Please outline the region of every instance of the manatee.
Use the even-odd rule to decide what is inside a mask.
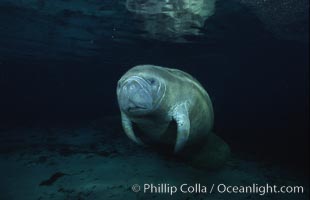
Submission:
[[[138,65],[127,71],[120,79],[117,86],[117,98],[121,114],[122,126],[126,134],[131,140],[140,145],[150,146],[159,149],[183,159],[193,165],[199,167],[216,168],[222,165],[228,157],[230,150],[228,145],[212,131],[214,119],[212,103],[208,94],[201,84],[193,77],[187,73],[177,69],[168,68],[152,65]]]

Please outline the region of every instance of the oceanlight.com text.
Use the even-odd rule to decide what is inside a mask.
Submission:
[[[165,194],[172,195],[178,192],[186,194],[191,193],[207,194],[218,193],[222,194],[226,193],[231,194],[256,194],[262,196],[268,194],[304,194],[304,186],[295,186],[281,185],[283,186],[268,184],[268,183],[261,185],[254,183],[250,185],[230,185],[222,183],[218,184],[205,185],[198,183],[193,184],[189,184],[183,183],[185,184],[176,185],[165,183],[156,184],[150,183],[146,183],[142,185],[136,184],[132,185],[132,191],[135,192],[151,193],[156,194]]]

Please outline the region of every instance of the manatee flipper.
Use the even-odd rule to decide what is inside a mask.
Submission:
[[[189,136],[190,130],[190,122],[188,114],[188,110],[186,104],[187,103],[183,103],[179,105],[173,110],[172,118],[176,121],[177,125],[177,132],[176,141],[174,149],[174,152],[177,153],[185,146]]]
[[[230,154],[230,149],[228,145],[219,137],[215,134],[211,132],[209,136],[208,137],[206,144],[202,147],[200,151],[195,154],[189,162],[189,163],[195,167],[200,168],[204,168],[215,169],[221,167],[227,160]]]
[[[135,142],[140,145],[144,145],[144,144],[140,139],[136,137],[134,132],[133,129],[131,120],[129,119],[125,113],[121,112],[121,115],[122,125],[125,132],[128,137]]]

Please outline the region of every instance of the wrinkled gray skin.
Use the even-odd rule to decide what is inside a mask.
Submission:
[[[141,65],[132,68],[124,74],[118,82],[117,93],[118,101],[121,112],[122,124],[125,132],[129,138],[140,145],[144,145],[144,141],[137,136],[133,127],[133,122],[137,125],[149,139],[155,143],[166,143],[165,132],[166,134],[169,124],[174,120],[177,125],[177,135],[175,141],[169,141],[174,147],[174,151],[176,154],[188,146],[192,146],[207,138],[211,131],[213,124],[213,111],[211,102],[207,93],[199,83],[199,82],[190,75],[180,70],[167,68],[151,65]]]

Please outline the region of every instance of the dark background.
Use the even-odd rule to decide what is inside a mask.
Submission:
[[[119,114],[116,98],[116,82],[126,70],[138,64],[152,64],[181,69],[193,75],[203,84],[213,100],[215,115],[215,131],[231,145],[232,151],[249,159],[261,159],[282,165],[306,170],[309,165],[308,150],[309,114],[308,39],[298,37],[293,33],[308,32],[308,21],[299,21],[289,27],[291,31],[283,38],[273,32],[261,19],[259,15],[248,7],[235,1],[228,3],[218,2],[218,8],[215,15],[208,19],[205,37],[187,37],[189,43],[175,43],[171,41],[157,41],[140,37],[129,12],[117,1],[102,1],[100,6],[98,1],[89,1],[98,6],[99,14],[90,14],[86,12],[87,8],[62,8],[59,3],[59,10],[51,10],[44,1],[36,1],[37,4],[21,5],[13,1],[4,1],[0,7],[0,130],[26,126],[65,124],[80,123]]]

